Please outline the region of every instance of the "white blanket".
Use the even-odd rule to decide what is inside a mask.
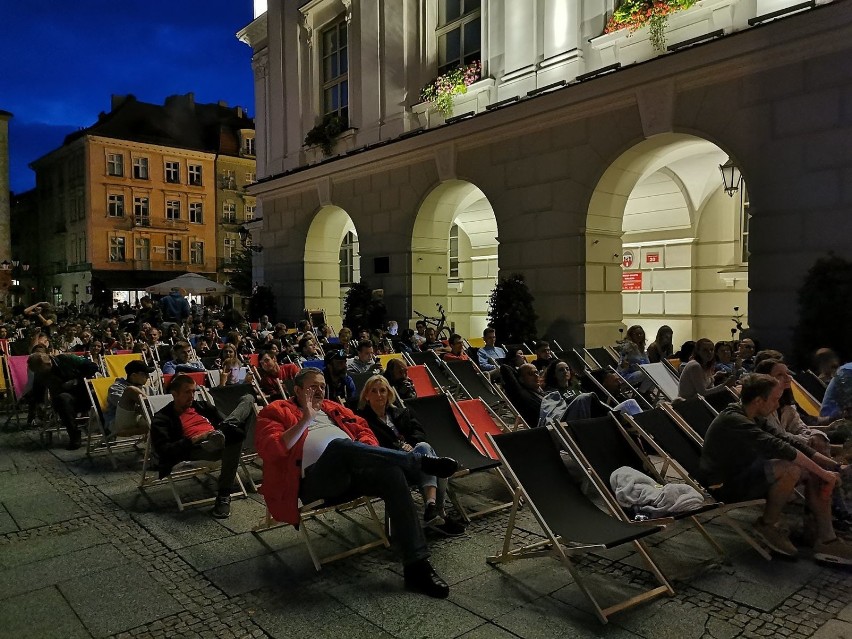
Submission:
[[[624,508],[649,516],[656,517],[685,512],[701,507],[704,503],[704,499],[701,494],[689,485],[675,483],[663,485],[658,484],[650,477],[630,467],[620,467],[611,474],[610,483],[619,504]]]

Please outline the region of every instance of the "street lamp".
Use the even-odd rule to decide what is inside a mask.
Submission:
[[[742,181],[742,175],[740,170],[729,157],[725,163],[719,166],[723,181],[723,186],[726,193],[731,197],[738,191]]]
[[[259,245],[254,245],[251,240],[251,232],[245,226],[241,226],[238,230],[238,233],[240,237],[241,243],[244,249],[249,250],[253,252],[261,252],[263,249],[263,247]]]

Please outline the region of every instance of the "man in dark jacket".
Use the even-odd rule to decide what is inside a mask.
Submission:
[[[538,372],[534,365],[527,363],[520,366],[517,371],[505,364],[500,367],[501,375],[507,397],[518,411],[523,419],[531,427],[538,426],[541,405],[544,397]]]
[[[188,302],[185,297],[185,291],[173,289],[168,295],[163,297],[160,301],[164,322],[174,322],[180,324],[190,316],[190,307]]]
[[[239,462],[243,442],[246,436],[246,429],[255,414],[253,396],[247,394],[229,416],[225,417],[212,405],[207,402],[194,400],[196,389],[195,381],[188,375],[178,374],[172,380],[170,386],[173,401],[155,414],[151,426],[151,436],[152,444],[159,458],[159,474],[161,478],[167,476],[175,465],[182,461],[211,460],[221,460],[217,497],[211,513],[215,518],[227,518],[230,513],[230,497]]]
[[[806,501],[816,523],[815,559],[838,564],[852,565],[852,549],[837,539],[832,525],[830,503],[832,490],[838,478],[839,464],[815,451],[793,436],[769,427],[764,419],[777,409],[783,388],[773,377],[766,375],[747,375],[742,382],[741,402],[724,409],[712,422],[705,437],[700,463],[701,478],[717,499],[728,503],[763,498],[767,499],[763,514],[754,524],[755,533],[772,549],[784,555],[795,556],[798,551],[780,525],[782,511],[800,480],[805,483]]]
[[[50,392],[51,404],[58,415],[69,436],[68,450],[75,450],[81,447],[81,432],[75,420],[78,413],[86,410],[90,403],[86,389],[84,380],[95,376],[98,371],[97,365],[84,358],[70,354],[50,356],[43,352],[35,352],[28,357],[28,366],[35,376],[35,382],[46,388]]]

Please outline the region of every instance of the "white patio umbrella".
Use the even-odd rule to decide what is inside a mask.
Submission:
[[[226,293],[232,290],[223,284],[221,284],[195,273],[187,273],[178,277],[146,288],[146,292],[163,295],[167,295],[174,290],[184,289],[187,294],[204,295],[212,295]]]

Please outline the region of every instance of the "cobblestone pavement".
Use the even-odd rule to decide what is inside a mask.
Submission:
[[[437,601],[403,591],[401,570],[390,551],[381,549],[330,564],[315,572],[299,533],[286,526],[251,534],[265,512],[258,496],[233,502],[231,518],[218,522],[200,507],[179,513],[167,488],[151,489],[148,498],[138,491],[139,455],[122,454],[116,471],[105,457],[86,458],[83,451],[66,452],[60,439],[46,449],[34,431],[0,433],[0,637],[28,638],[68,637],[370,637],[477,638],[583,636],[664,637],[852,637],[852,571],[818,565],[805,555],[796,561],[764,561],[728,529],[712,521],[707,528],[731,555],[723,564],[699,534],[680,525],[650,539],[652,554],[673,582],[676,593],[613,616],[607,626],[599,624],[566,570],[551,558],[539,558],[491,567],[484,560],[498,548],[509,516],[505,510],[474,521],[463,538],[432,540],[433,562],[452,587],[449,600]],[[652,583],[634,551],[616,548],[578,560],[579,568],[601,599]],[[339,531],[355,527],[339,517],[328,517],[316,531],[320,553],[340,549]],[[473,497],[506,498],[493,476],[462,482]],[[532,517],[524,509],[517,541],[542,539]],[[182,493],[203,493],[211,488],[192,480],[179,487]],[[735,516],[747,523],[756,513],[745,511]]]

